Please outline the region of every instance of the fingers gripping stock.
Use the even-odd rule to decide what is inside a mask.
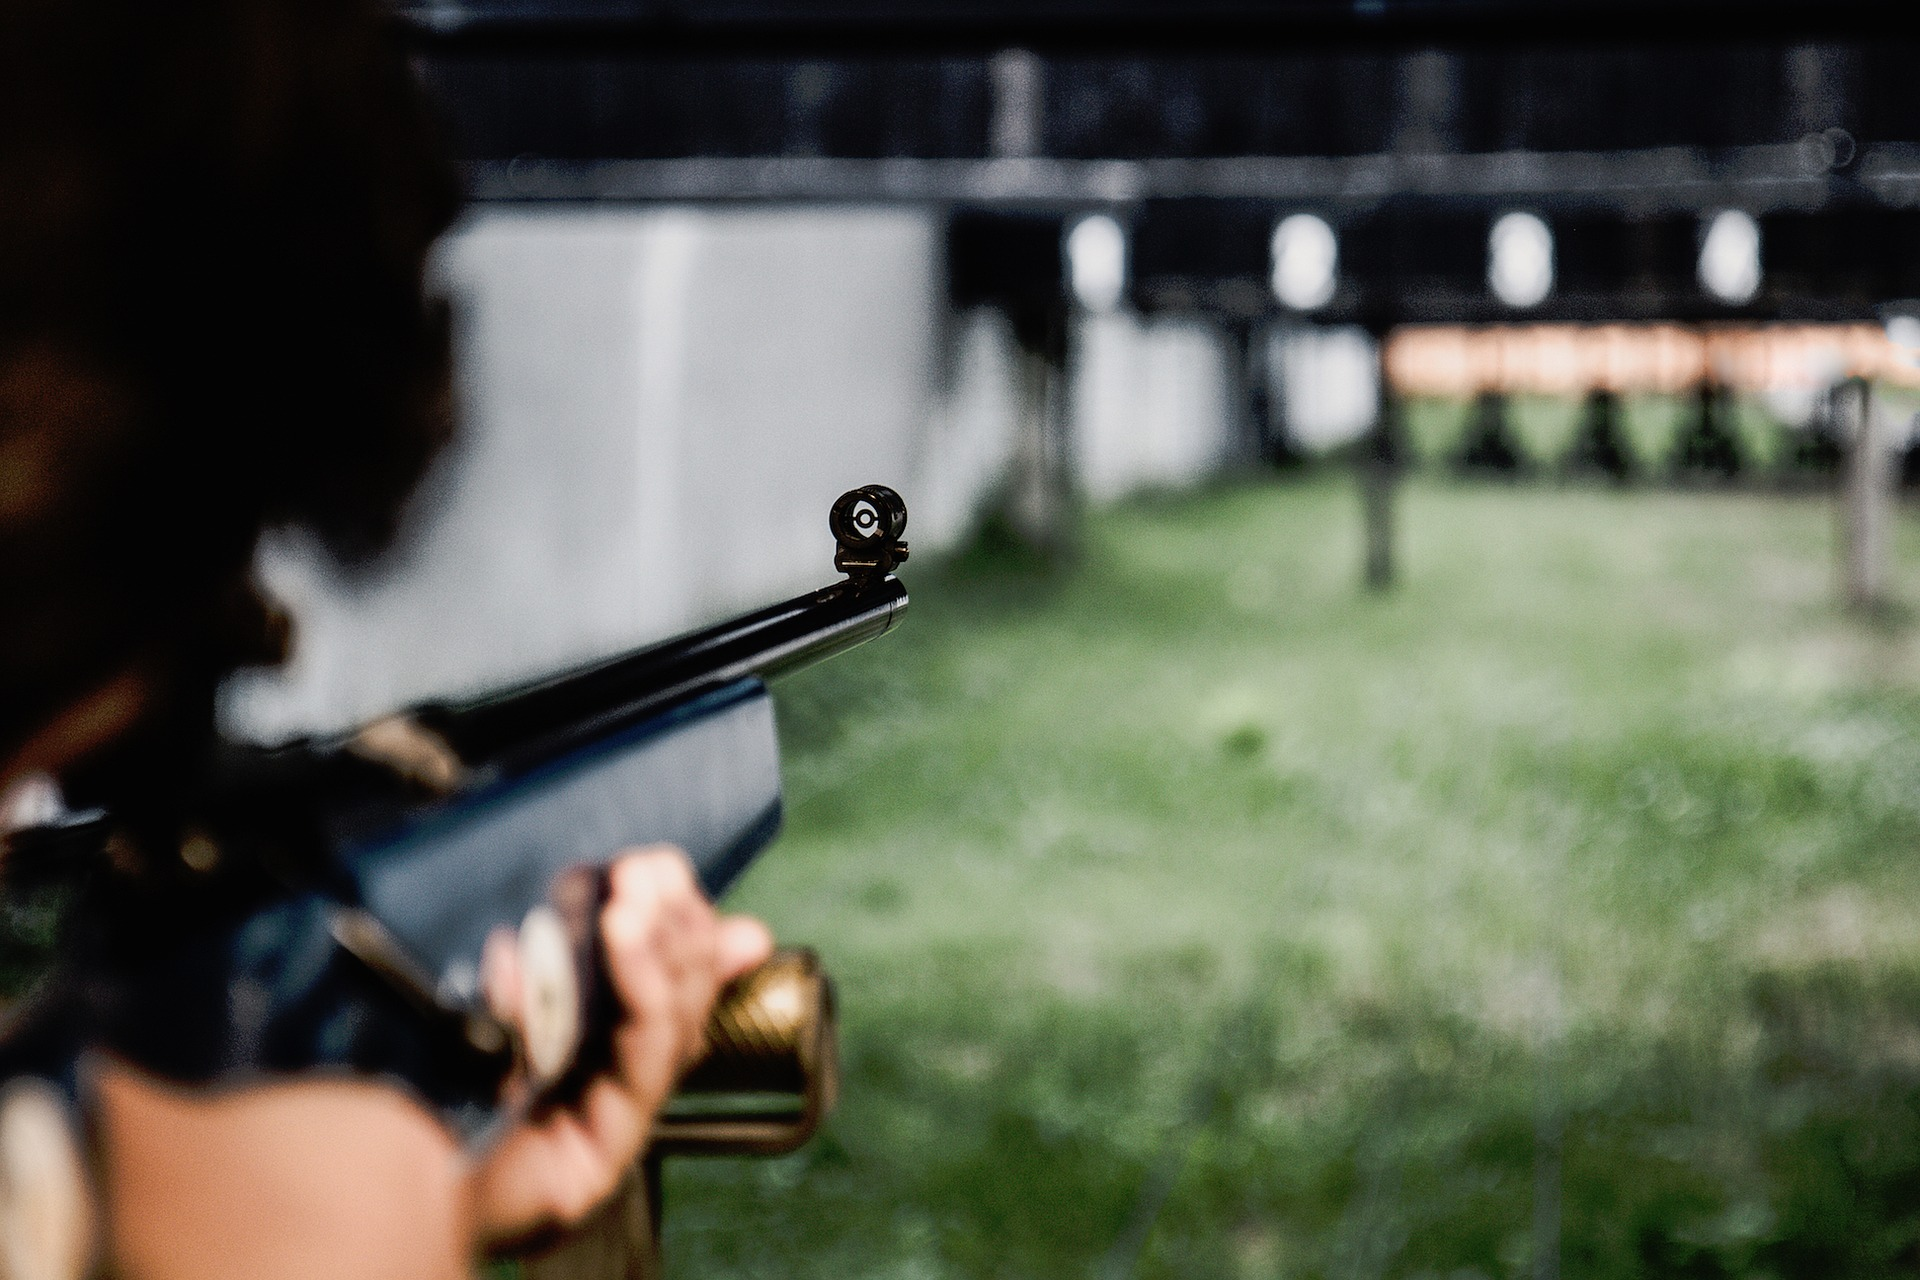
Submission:
[[[670,1106],[655,1124],[651,1148],[658,1155],[779,1155],[796,1149],[809,1139],[833,1107],[838,1085],[837,1032],[832,984],[811,948],[788,948],[728,985],[720,994],[704,1028],[702,1051],[683,1075]],[[608,995],[604,953],[590,924],[602,895],[588,893],[581,877],[562,879],[551,900],[530,910],[516,937],[519,982],[515,1003],[522,1061],[531,1084],[554,1102],[563,1102],[608,1062],[608,1038],[617,1014]]]
[[[579,1225],[535,1242],[514,1255],[526,1280],[648,1280],[663,1273],[659,1257],[659,1158],[669,1155],[778,1156],[805,1144],[832,1107],[838,1080],[832,986],[810,949],[780,951],[724,990],[706,1026],[706,1050],[683,1077],[680,1089],[653,1130],[647,1157],[630,1169],[610,1201]]]

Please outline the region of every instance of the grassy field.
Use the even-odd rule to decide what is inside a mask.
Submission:
[[[1831,607],[1831,509],[1815,498],[1415,485],[1404,495],[1404,585],[1383,597],[1358,592],[1357,501],[1343,477],[1322,476],[1131,505],[1091,517],[1075,566],[1051,573],[984,549],[945,564],[909,565],[916,611],[900,634],[785,686],[791,827],[736,899],[826,954],[842,985],[846,1076],[843,1105],[822,1138],[787,1160],[681,1163],[669,1172],[667,1248],[675,1277],[1872,1276],[1920,1267],[1920,632],[1902,618],[1849,622]],[[1920,602],[1920,529],[1900,530],[1903,598]]]

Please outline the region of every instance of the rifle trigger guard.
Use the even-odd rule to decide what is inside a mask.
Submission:
[[[907,525],[907,507],[896,491],[883,485],[867,485],[845,492],[830,509],[829,523],[836,540],[835,569],[847,575],[856,590],[887,575],[908,559],[909,547],[901,538]]]

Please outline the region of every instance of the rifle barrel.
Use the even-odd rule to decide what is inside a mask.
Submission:
[[[437,703],[415,709],[416,721],[439,733],[469,765],[488,765],[507,771],[656,713],[698,691],[747,676],[770,678],[843,652],[887,631],[907,609],[908,593],[898,579],[889,574],[876,582],[835,584],[657,644],[465,702]]]

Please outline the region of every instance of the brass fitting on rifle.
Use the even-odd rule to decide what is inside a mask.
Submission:
[[[778,950],[766,963],[737,980],[724,991],[706,1026],[706,1053],[692,1066],[653,1132],[652,1149],[655,1155],[780,1155],[797,1149],[813,1135],[834,1104],[838,1086],[837,1034],[832,984],[811,948]]]

